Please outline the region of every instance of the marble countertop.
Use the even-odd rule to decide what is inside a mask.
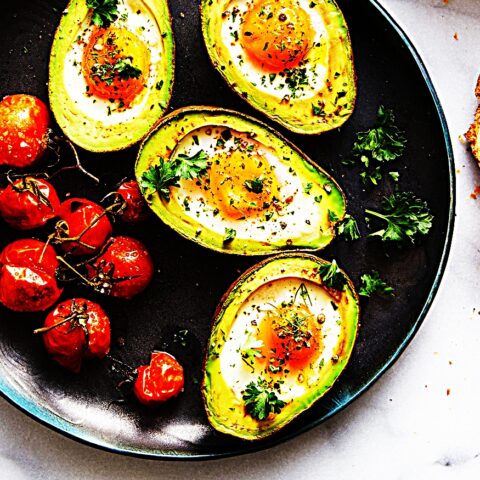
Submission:
[[[0,398],[0,478],[11,480],[32,479],[138,479],[228,478],[245,479],[262,478],[289,479],[294,478],[377,479],[480,479],[479,401],[480,327],[479,265],[480,227],[479,215],[480,198],[475,201],[470,195],[480,180],[480,171],[457,137],[467,129],[476,105],[473,89],[480,70],[480,12],[478,0],[380,0],[381,4],[389,11],[415,44],[429,71],[445,111],[454,149],[457,178],[457,216],[453,243],[448,266],[440,290],[423,326],[401,358],[371,389],[351,406],[324,424],[286,443],[266,451],[230,459],[196,463],[151,461],[119,456],[85,446],[62,436],[37,423]]]

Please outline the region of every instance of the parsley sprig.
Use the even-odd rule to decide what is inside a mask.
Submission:
[[[337,232],[339,236],[343,237],[344,240],[351,241],[356,240],[360,238],[360,233],[359,229],[358,224],[355,218],[349,214],[346,214],[344,218],[337,226]]]
[[[170,198],[170,187],[174,186],[178,188],[180,179],[192,179],[201,178],[206,175],[208,164],[206,154],[202,149],[192,156],[184,154],[179,154],[173,161],[166,161],[160,156],[159,163],[150,167],[142,176],[140,182],[140,186],[147,200],[150,201],[153,195],[158,192],[168,202]]]
[[[392,110],[387,109],[383,106],[380,106],[377,113],[377,120],[374,128],[367,131],[357,133],[357,137],[352,150],[352,154],[359,159],[364,156],[382,163],[392,161],[403,154],[406,144],[406,139],[403,132],[395,125],[395,118]]]
[[[266,419],[271,412],[278,414],[287,403],[281,400],[280,400],[274,390],[268,388],[268,384],[265,379],[259,378],[256,383],[252,381],[246,387],[242,397],[244,401],[246,412],[255,419],[262,421]]]
[[[376,186],[382,178],[382,175],[379,164],[384,164],[392,161],[403,155],[406,145],[405,133],[395,124],[395,118],[392,110],[380,106],[377,113],[377,117],[375,126],[369,130],[357,133],[356,138],[352,150],[352,155],[353,159],[347,161],[346,164],[354,164],[358,162],[364,165],[364,169],[360,176],[364,184],[370,184]]]
[[[386,222],[386,227],[368,235],[371,236],[379,236],[384,241],[391,241],[401,245],[409,242],[413,244],[421,237],[428,234],[432,226],[433,216],[430,211],[427,203],[417,197],[411,192],[399,192],[386,197],[382,203],[383,213],[376,212],[368,209],[364,212],[369,216],[374,216]]]
[[[346,286],[347,282],[345,275],[339,270],[338,265],[334,259],[330,264],[322,265],[319,269],[319,274],[321,278],[324,285],[330,288],[340,291],[344,291]]]
[[[158,165],[154,165],[144,172],[142,176],[139,184],[147,200],[150,201],[153,195],[157,192],[167,201],[170,199],[170,186],[179,186],[178,184],[179,178],[176,172],[174,164],[171,162],[166,162],[161,156]]]
[[[119,0],[86,0],[86,4],[87,8],[92,9],[92,23],[100,27],[106,28],[118,18],[118,6]]]
[[[372,274],[365,274],[361,276],[362,285],[359,291],[359,295],[369,297],[373,294],[376,293],[387,295],[394,295],[394,289],[388,285],[385,281],[381,279],[377,271],[372,271]]]

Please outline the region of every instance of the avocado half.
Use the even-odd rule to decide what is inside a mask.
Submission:
[[[78,49],[81,37],[88,33],[92,26],[91,18],[92,14],[85,0],[70,0],[65,10],[55,34],[50,54],[48,91],[51,109],[59,126],[70,140],[81,147],[92,152],[106,152],[124,149],[142,140],[157,123],[167,109],[172,93],[174,74],[174,45],[170,13],[167,0],[126,0],[121,4],[123,8],[128,8],[132,11],[126,18],[144,15],[158,32],[159,58],[151,68],[153,69],[146,83],[146,90],[132,107],[121,114],[111,113],[109,106],[101,108],[94,102],[89,104],[85,99],[86,86],[71,83],[82,77],[80,64],[76,59],[72,61],[73,46]],[[152,53],[153,46],[147,46]],[[136,25],[137,30],[143,28]],[[111,25],[116,27],[116,22]]]
[[[186,197],[181,188],[170,187],[170,200],[158,194],[148,195],[142,190],[148,204],[161,220],[184,237],[206,247],[219,252],[242,255],[265,255],[288,250],[307,250],[314,251],[324,248],[332,241],[336,233],[336,224],[345,217],[346,201],[342,190],[333,178],[275,130],[251,117],[234,111],[211,107],[200,106],[180,109],[164,117],[159,125],[144,141],[140,148],[135,167],[136,180],[142,185],[142,177],[162,160],[168,162],[182,153],[185,146],[200,148],[204,132],[218,133],[217,143],[228,136],[230,142],[239,138],[253,143],[275,158],[278,163],[277,168],[286,171],[285,175],[300,185],[296,189],[293,202],[281,212],[268,219],[264,217],[257,218],[251,229],[245,229],[246,218],[223,224],[215,213],[203,219],[191,205],[185,209]],[[225,228],[233,228],[237,233],[233,239],[225,239]],[[266,229],[270,229],[272,236],[265,236]],[[202,205],[202,210],[214,208]]]
[[[312,255],[288,253],[270,258],[254,266],[240,277],[226,293],[217,308],[205,358],[202,392],[207,415],[210,423],[217,431],[248,440],[258,440],[268,436],[280,429],[310,407],[330,389],[346,366],[352,352],[359,324],[359,300],[353,285],[342,271],[347,284],[342,292],[325,287],[319,269],[330,263]],[[266,310],[278,308],[281,303],[286,301],[285,292],[294,297],[295,302],[302,301],[293,290],[303,284],[308,295],[305,301],[310,301],[317,308],[324,303],[322,323],[316,333],[318,344],[323,346],[316,358],[302,368],[282,373],[269,373],[268,364],[256,364],[263,350],[257,349],[257,357],[243,355],[243,346],[255,346],[250,337],[252,331],[262,330],[262,322],[269,321],[261,318]],[[268,379],[286,403],[278,414],[271,412],[265,420],[254,419],[246,410],[244,396],[247,384],[259,374]]]
[[[201,0],[202,29],[204,40],[213,65],[223,77],[232,89],[255,108],[293,132],[304,134],[318,134],[340,127],[352,114],[356,98],[356,77],[349,31],[342,12],[334,0],[315,0],[315,2],[297,2],[309,14],[314,14],[317,22],[321,23],[322,32],[317,28],[318,41],[314,43],[300,66],[279,72],[270,72],[268,68],[259,66],[250,60],[242,45],[242,40],[239,35],[245,9],[254,4],[232,0]],[[288,90],[288,85],[299,85],[298,93]],[[308,83],[311,87],[309,92],[303,83]],[[312,72],[309,78],[309,68]]]

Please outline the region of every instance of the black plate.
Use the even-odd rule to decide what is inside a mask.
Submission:
[[[406,154],[390,168],[400,172],[400,189],[412,190],[428,201],[435,216],[434,229],[422,245],[402,250],[385,251],[375,239],[364,239],[348,244],[338,240],[320,254],[326,258],[336,258],[358,286],[361,274],[376,269],[395,289],[395,299],[374,298],[363,302],[362,324],[350,364],[329,393],[279,433],[261,442],[249,443],[216,433],[207,423],[199,390],[202,358],[215,306],[230,283],[258,259],[227,256],[209,251],[181,238],[155,218],[142,227],[128,228],[118,224],[116,231],[133,235],[145,242],[153,256],[158,272],[149,290],[133,301],[126,303],[99,298],[113,321],[113,355],[135,366],[149,361],[149,351],[166,346],[186,368],[186,389],[180,398],[153,412],[133,403],[111,403],[116,397],[115,384],[105,362],[87,366],[78,377],[65,372],[47,357],[40,339],[32,335],[32,329],[43,321],[44,315],[19,315],[0,309],[0,390],[7,399],[41,422],[77,439],[112,451],[159,458],[207,458],[238,454],[271,446],[319,424],[358,397],[390,366],[407,345],[425,317],[443,273],[450,244],[454,212],[453,161],[446,124],[436,95],[417,53],[389,16],[373,1],[339,1],[350,27],[358,76],[358,102],[353,116],[341,130],[313,137],[298,136],[273,125],[335,177],[348,195],[350,212],[361,220],[362,233],[366,232],[362,209],[378,204],[383,195],[392,191],[395,185],[386,180],[378,189],[364,191],[356,170],[341,165],[340,160],[349,154],[355,132],[373,124],[379,104],[393,108],[409,142]],[[47,66],[52,36],[66,2],[58,0],[16,0],[3,6],[0,21],[0,95],[26,91],[47,100]],[[190,0],[171,0],[171,7],[175,32],[177,68],[171,109],[194,104],[215,105],[239,110],[272,124],[233,93],[210,64],[201,36],[198,10]],[[74,172],[54,181],[62,196],[69,192],[98,200],[124,176],[132,176],[136,148],[115,154],[95,155],[81,151],[82,160],[103,180],[99,189]],[[0,248],[19,235],[1,223]],[[185,345],[174,334],[183,329],[189,330]],[[119,337],[126,338],[123,349],[115,341]],[[37,232],[37,236],[45,239],[45,232]],[[80,289],[78,294],[93,296]]]

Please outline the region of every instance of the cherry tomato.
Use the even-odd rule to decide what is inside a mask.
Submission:
[[[111,239],[110,243],[103,254],[94,261],[93,265],[87,265],[88,277],[98,286],[97,290],[112,296],[129,299],[140,293],[148,286],[152,279],[154,271],[152,259],[145,246],[139,241],[133,238],[124,236],[119,236]]]
[[[19,94],[4,97],[0,104],[0,164],[4,164],[18,168],[23,168],[32,165],[42,156],[47,148],[50,117],[47,107],[41,100],[33,96],[24,94]]]
[[[104,208],[97,204],[89,200],[81,198],[71,198],[60,205],[59,216],[60,220],[57,224],[57,236],[56,241],[61,244],[62,249],[67,252],[74,255],[86,255],[96,253],[105,243],[112,233],[112,226]]]
[[[19,240],[9,245],[0,253],[0,302],[9,309],[20,312],[34,312],[46,310],[56,302],[62,293],[62,289],[58,287],[55,275],[55,270],[58,264],[53,248],[34,240]],[[42,255],[44,247],[46,252]]]
[[[135,180],[131,180],[122,183],[117,191],[126,203],[126,207],[121,216],[122,220],[128,223],[137,223],[146,220],[149,214],[146,203],[140,191],[138,184]]]
[[[47,316],[43,328],[36,330],[35,333],[43,333],[43,341],[48,352],[54,360],[64,367],[76,373],[80,371],[83,360],[98,358],[102,359],[108,354],[110,347],[110,324],[109,319],[103,309],[98,304],[82,298],[74,298],[61,303]]]
[[[143,404],[150,406],[155,406],[164,402],[177,395],[183,391],[184,383],[184,375],[183,368],[174,357],[165,352],[152,352],[150,365],[139,366],[137,370],[138,375],[135,381],[133,391],[138,400]]]
[[[54,276],[59,264],[54,248],[50,245],[38,240],[32,239],[19,239],[6,246],[0,254],[0,267],[7,264],[25,267],[30,267],[35,266],[42,269],[47,274]]]
[[[50,220],[57,216],[60,206],[60,202],[57,194],[53,186],[45,180],[32,177],[26,177],[15,181],[6,188],[0,195],[0,213],[4,220],[13,228],[21,230],[27,230],[42,227]]]

